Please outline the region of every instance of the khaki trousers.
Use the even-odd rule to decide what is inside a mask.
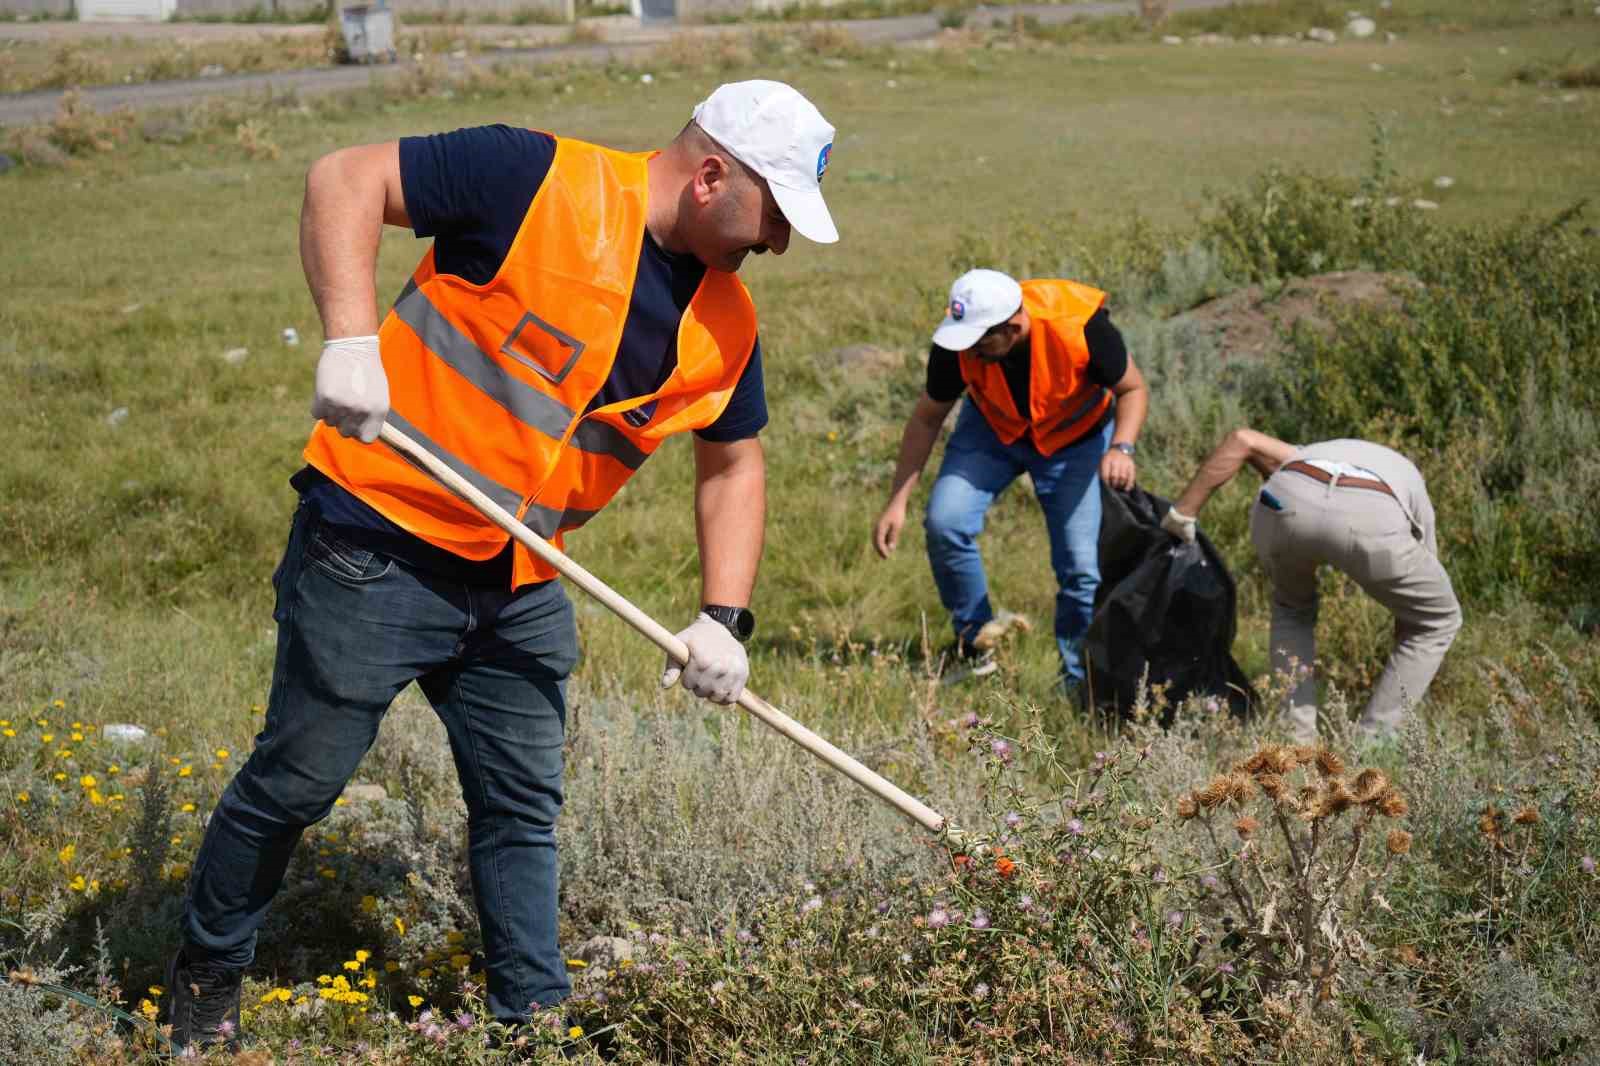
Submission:
[[[1384,671],[1376,685],[1358,725],[1363,735],[1380,736],[1393,732],[1426,691],[1460,627],[1462,614],[1446,570],[1425,544],[1435,543],[1433,530],[1415,530],[1397,500],[1374,489],[1324,483],[1302,473],[1280,469],[1262,488],[1282,505],[1275,510],[1258,497],[1251,512],[1251,539],[1272,585],[1271,659],[1274,671],[1288,670],[1293,659],[1305,672],[1289,696],[1287,710],[1297,741],[1310,743],[1317,735],[1316,689],[1310,669],[1315,660],[1315,625],[1318,608],[1316,569],[1325,562],[1349,576],[1395,615],[1395,643]]]

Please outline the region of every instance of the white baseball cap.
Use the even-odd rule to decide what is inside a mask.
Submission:
[[[811,102],[788,84],[767,80],[751,80],[720,85],[710,96],[695,107],[692,118],[700,128],[767,181],[778,204],[792,228],[817,243],[835,243],[839,236],[822,196],[819,183],[828,166],[835,131]]]
[[[948,350],[962,351],[972,347],[986,330],[1011,318],[1022,307],[1022,291],[1019,283],[1008,275],[999,271],[979,268],[961,275],[952,285],[946,316],[933,335],[933,343]]]

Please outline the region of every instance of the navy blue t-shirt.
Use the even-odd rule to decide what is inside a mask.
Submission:
[[[403,197],[415,236],[434,239],[435,269],[482,285],[497,274],[553,161],[556,141],[547,133],[496,125],[399,140],[399,162]],[[656,391],[677,367],[676,340],[680,319],[701,282],[706,268],[693,255],[667,253],[646,231],[628,313],[611,373],[590,405],[591,409]],[[321,509],[324,522],[380,534],[383,551],[414,565],[485,585],[509,582],[509,549],[494,560],[476,564],[419,541],[311,467],[293,479],[303,495]],[[703,439],[724,444],[756,436],[768,421],[759,340],[722,416],[696,434]],[[647,419],[654,404],[637,409]]]

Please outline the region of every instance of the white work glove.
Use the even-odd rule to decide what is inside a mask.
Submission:
[[[1162,529],[1177,538],[1188,544],[1195,544],[1197,527],[1197,518],[1184,515],[1174,507],[1169,508],[1160,523]]]
[[[311,407],[312,416],[325,422],[347,437],[357,437],[364,443],[371,443],[377,439],[389,409],[389,392],[386,374],[381,360],[378,335],[367,335],[326,340],[316,370],[314,396]]]
[[[701,611],[691,625],[676,635],[688,647],[689,659],[687,666],[680,666],[669,657],[661,679],[662,687],[669,688],[682,677],[683,686],[697,696],[722,704],[735,703],[746,684],[750,672],[745,648],[722,623]]]

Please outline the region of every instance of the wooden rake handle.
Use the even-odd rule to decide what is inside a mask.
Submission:
[[[380,439],[443,484],[545,562],[621,618],[680,664],[687,663],[688,651],[684,643],[671,632],[536,533],[403,432],[386,422],[380,430]],[[947,830],[943,816],[745,688],[736,701],[740,707],[935,834]]]

